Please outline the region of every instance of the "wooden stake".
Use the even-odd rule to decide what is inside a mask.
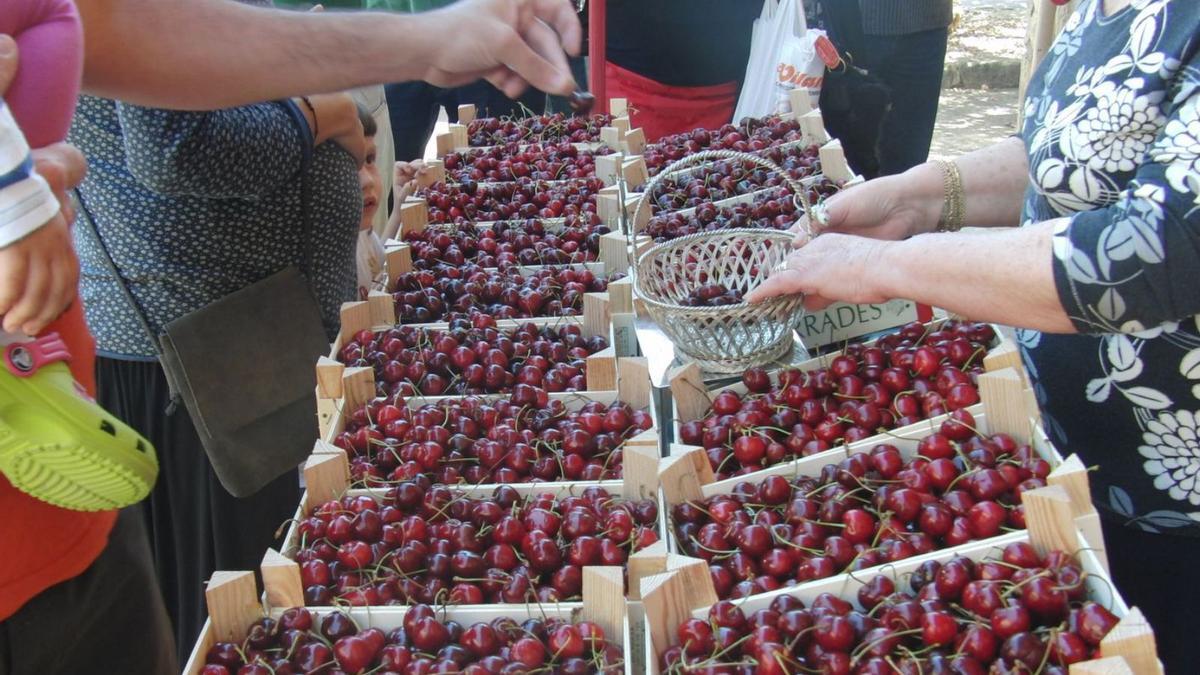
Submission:
[[[205,595],[215,641],[241,642],[245,637],[251,624],[264,614],[257,597],[257,588],[253,572],[246,571],[236,572],[217,571],[213,573],[206,587]]]
[[[443,157],[451,153],[456,149],[454,136],[450,133],[443,133],[435,136],[436,153],[438,157]]]
[[[627,272],[630,266],[628,242],[625,236],[619,232],[614,231],[601,235],[600,242],[599,260],[604,264],[606,272],[610,274],[617,272]]]
[[[397,279],[403,274],[413,271],[411,246],[407,244],[401,244],[387,250],[385,254],[385,269],[387,274],[389,291],[394,291]]]
[[[622,131],[612,126],[601,127],[599,139],[602,144],[615,150],[622,150]],[[597,160],[601,159],[597,156]]]
[[[1049,485],[1061,487],[1067,492],[1070,498],[1076,525],[1093,551],[1104,571],[1109,572],[1109,566],[1099,514],[1091,500],[1088,472],[1081,459],[1073,453],[1057,468],[1048,475],[1047,480]]]
[[[983,362],[985,370],[989,372],[1009,368],[1013,368],[1022,373],[1024,369],[1018,346],[1010,341],[1006,340],[985,354]]]
[[[625,135],[622,144],[622,151],[633,155],[641,155],[644,151],[646,140],[644,129],[638,128],[629,130]]]
[[[854,175],[847,162],[841,142],[837,139],[832,139],[821,146],[819,153],[823,175],[830,180],[838,183],[850,180]]]
[[[401,214],[401,226],[399,234],[402,240],[406,234],[424,231],[428,224],[429,215],[427,202],[423,199],[411,199],[406,201],[399,206]]]
[[[1069,666],[1069,675],[1137,675],[1130,667],[1123,657],[1113,656],[1074,663]]]
[[[600,190],[596,197],[597,213],[603,224],[616,223],[619,218],[620,203],[619,199],[620,195],[620,190],[618,186],[614,185],[610,185]]]
[[[1102,641],[1100,648],[1102,653],[1108,656],[1119,656],[1125,659],[1134,673],[1141,675],[1160,675],[1163,671],[1158,660],[1154,633],[1141,611],[1135,607],[1131,607],[1129,612],[1109,633]]]
[[[660,540],[648,547],[642,549],[628,556],[627,565],[629,596],[631,600],[641,599],[641,580],[650,576],[666,572],[667,550],[667,544],[666,540]]]
[[[451,124],[447,127],[453,143],[452,150],[463,149],[467,148],[469,145],[468,129],[463,122],[456,124]]]
[[[811,97],[805,89],[798,88],[789,92],[789,99],[792,115],[798,119],[808,113],[813,111]]]
[[[617,128],[620,132],[622,136],[631,130],[632,126],[630,118],[624,114],[620,116],[615,116],[611,123],[611,126]]]
[[[468,125],[477,118],[477,111],[474,104],[463,104],[458,106],[458,118],[459,124]]]
[[[614,391],[617,387],[617,369],[614,349],[610,346],[606,349],[588,356],[586,360],[587,367],[586,376],[588,391]]]
[[[376,392],[373,367],[355,367],[345,369],[342,380],[343,395],[342,402],[342,413],[347,417],[375,398]]]
[[[304,597],[299,565],[293,560],[289,559],[272,548],[268,548],[260,566],[267,601],[270,607],[284,609],[304,606]]]
[[[397,323],[394,302],[390,294],[379,291],[370,291],[367,298],[372,326],[392,326]]]
[[[304,510],[306,514],[310,513],[318,506],[326,502],[340,498],[350,487],[350,475],[348,459],[345,451],[336,453],[311,455],[305,463],[303,471],[307,493],[306,504]]]
[[[340,311],[340,335],[344,338],[342,343],[349,342],[355,334],[363,330],[370,330],[373,326],[371,310],[370,305],[365,301],[356,301],[342,304]]]
[[[660,460],[660,453],[657,442],[653,445],[633,445],[626,443],[623,448],[623,494],[626,498],[647,499],[656,497],[658,488],[658,468]]]
[[[822,116],[818,109],[799,115],[799,119],[802,135],[814,143],[819,144],[826,144],[830,139],[825,129]]]
[[[619,151],[612,154],[599,156],[595,157],[595,169],[597,178],[601,179],[606,185],[615,185],[618,178],[623,156]],[[610,147],[619,148],[619,138],[615,138],[614,142],[615,144]],[[602,139],[605,132],[612,127],[605,127],[602,131]]]
[[[622,635],[627,615],[623,568],[619,566],[590,566],[583,569],[582,578],[582,594],[583,606],[581,614],[583,620],[594,622],[602,628],[607,636]]]
[[[589,292],[584,294],[583,301],[583,325],[582,330],[585,337],[601,336],[608,340],[611,329],[611,313],[609,297],[606,292],[602,293]]]
[[[419,188],[427,188],[435,184],[446,182],[446,174],[444,162],[439,159],[435,160],[430,160],[426,162],[426,171],[423,175],[419,175],[416,180]]]
[[[699,565],[689,565],[661,574],[641,579],[641,593],[655,654],[660,654],[677,642],[677,626],[690,617],[693,610],[714,604],[718,599],[713,588],[707,565],[701,561]]]
[[[669,372],[669,379],[675,410],[675,417],[680,423],[695,420],[702,419],[711,407],[711,399],[704,383],[699,366],[694,363],[689,363],[678,367]]]
[[[1032,439],[1031,431],[1032,423],[1029,419],[1022,377],[1012,368],[985,373],[978,378],[980,396],[984,405],[989,433],[1006,433],[1021,442],[1028,442]]]
[[[343,396],[342,379],[345,367],[342,363],[323,355],[318,360],[316,367],[317,393],[318,399],[339,399]]]
[[[635,409],[641,409],[649,406],[651,398],[648,360],[644,357],[625,357],[617,359],[618,376],[617,389],[620,400],[627,403]]]
[[[643,157],[639,156],[633,158],[627,159],[622,163],[622,172],[628,188],[635,189],[646,184],[649,179],[647,166]]]
[[[658,480],[668,506],[673,506],[689,501],[701,501],[704,497],[702,486],[714,482],[714,474],[703,447],[673,446],[672,455],[660,460],[659,467]]]
[[[1070,496],[1064,488],[1056,486],[1048,486],[1022,493],[1022,501],[1025,511],[1025,517],[1031,543],[1043,555],[1052,550],[1061,550],[1072,554],[1078,547],[1078,534],[1075,528]]]
[[[607,290],[609,296],[610,310],[615,313],[628,313],[634,311],[633,300],[633,288],[632,279],[628,276],[610,283]]]
[[[613,118],[627,116],[626,114],[628,110],[628,101],[624,98],[611,98],[610,101],[609,111]]]

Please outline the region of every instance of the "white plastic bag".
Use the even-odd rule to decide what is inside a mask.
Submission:
[[[817,108],[825,71],[825,64],[815,47],[818,40],[826,35],[823,30],[809,30],[801,37],[789,37],[784,42],[776,66],[774,112],[781,113],[791,112],[790,94],[795,89],[802,89],[809,94],[812,108]]]
[[[807,28],[801,0],[764,0],[763,11],[754,24],[750,57],[742,90],[735,113],[734,122],[747,117],[761,117],[776,112],[776,90],[777,70],[784,47],[789,38],[800,38],[806,34]]]

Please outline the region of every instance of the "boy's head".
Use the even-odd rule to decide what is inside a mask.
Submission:
[[[363,199],[363,211],[360,223],[360,230],[367,230],[371,229],[376,212],[379,206],[381,191],[381,180],[379,171],[376,165],[376,150],[374,140],[377,129],[375,121],[370,113],[361,104],[357,104],[358,115],[364,131],[366,150],[364,162],[359,171],[359,176]]]

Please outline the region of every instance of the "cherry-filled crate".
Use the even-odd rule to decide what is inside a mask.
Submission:
[[[262,567],[268,596],[285,597],[289,603],[311,606],[375,606],[423,603],[452,605],[555,603],[581,600],[583,571],[592,567],[615,567],[625,572],[633,589],[638,588],[639,558],[658,556],[665,533],[652,469],[657,454],[649,446],[630,446],[626,451],[638,455],[632,463],[642,469],[621,480],[564,483],[554,482],[483,486],[436,485],[423,476],[381,489],[352,489],[345,454],[326,449],[313,455],[305,468],[306,492],[281,548],[282,555],[269,551]]]
[[[797,461],[815,456],[835,459],[846,444],[884,442],[892,435],[919,428],[926,419],[938,425],[957,409],[979,410],[979,375],[989,371],[1021,366],[1016,348],[999,329],[989,324],[939,320],[925,324],[912,323],[873,341],[848,345],[842,350],[777,370],[748,369],[737,384],[709,391],[698,368],[690,363],[670,373],[674,412],[674,442],[704,448],[715,489],[726,489],[745,476],[791,475]]]
[[[446,174],[447,182],[465,184],[473,182],[477,184],[512,182],[527,179],[538,181],[555,181],[588,178],[596,174],[596,158],[614,153],[613,149],[602,146],[595,149],[585,149],[570,141],[524,144],[513,143],[485,148],[476,148],[444,154],[441,159]]]
[[[643,579],[647,673],[713,672],[748,673],[1034,673],[1053,675],[1072,673],[1161,673],[1152,630],[1139,610],[1127,606],[1090,545],[1075,534],[1068,514],[1048,508],[1023,531],[968,545],[951,552],[936,552],[897,562],[885,568],[849,573],[742,600],[718,601],[699,561],[672,572]]]
[[[603,390],[555,394],[529,384],[516,384],[509,393],[477,396],[411,397],[389,395],[376,397],[374,384],[345,380],[344,397],[336,402],[323,439],[349,453],[355,486],[384,486],[423,474],[436,483],[501,484],[557,480],[608,480],[621,478],[627,446],[653,447],[657,458],[659,438],[645,358],[626,357],[612,360],[618,377]]]
[[[630,615],[623,595],[620,569],[594,566],[583,573],[583,602],[490,606],[430,606],[354,608],[303,608],[268,590],[265,604],[260,604],[252,572],[215,572],[206,589],[209,616],[183,670],[184,675],[282,675],[310,673],[340,673],[351,675],[374,673],[482,672],[573,672],[609,675],[635,675],[635,671],[631,636]]]

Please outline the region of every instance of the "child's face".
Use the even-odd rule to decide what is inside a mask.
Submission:
[[[366,140],[367,152],[363,165],[359,170],[359,177],[363,200],[363,211],[360,223],[360,230],[367,230],[371,229],[380,198],[381,190],[381,180],[378,168],[376,164],[376,151],[373,136],[367,136]]]

